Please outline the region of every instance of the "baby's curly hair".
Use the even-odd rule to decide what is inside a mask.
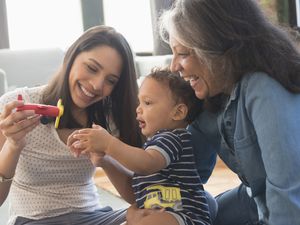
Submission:
[[[176,103],[184,103],[188,108],[188,113],[185,119],[185,121],[189,124],[193,121],[202,110],[203,108],[203,101],[197,98],[194,91],[190,85],[189,82],[185,81],[184,79],[180,77],[179,73],[175,72],[171,72],[169,68],[164,68],[156,67],[152,69],[150,74],[145,77],[148,78],[152,78],[159,82],[163,83],[168,86],[171,91],[171,92]]]

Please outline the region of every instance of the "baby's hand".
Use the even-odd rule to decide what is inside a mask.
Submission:
[[[69,136],[67,143],[71,150],[75,155],[93,152],[101,153],[105,154],[105,150],[106,151],[109,144],[109,142],[112,137],[105,129],[98,125],[93,125],[93,127],[91,128],[83,129],[76,131]]]

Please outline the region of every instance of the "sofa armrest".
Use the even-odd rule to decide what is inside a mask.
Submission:
[[[7,85],[6,74],[4,70],[0,68],[0,96],[4,94],[5,93],[7,89]]]
[[[17,87],[25,87],[23,86],[31,87],[39,85],[45,84],[59,68],[62,63],[64,52],[59,48],[45,48],[43,49],[30,49],[22,50],[0,49],[0,67],[5,71],[7,80],[8,90],[13,89]]]

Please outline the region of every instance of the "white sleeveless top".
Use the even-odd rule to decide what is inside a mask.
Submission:
[[[32,219],[38,219],[56,216],[74,211],[83,212],[89,212],[100,208],[97,191],[92,178],[96,169],[85,155],[76,158],[71,154],[69,149],[60,139],[53,124],[49,125],[40,124],[32,131],[26,135],[26,147],[22,150],[13,182],[11,186],[9,197],[10,205],[10,216],[8,224],[14,224],[16,217],[20,216]],[[13,100],[17,99],[17,94],[22,94],[25,102],[35,103],[39,103],[44,86],[39,87],[18,89],[12,92],[4,94],[0,99],[0,112],[5,104]]]

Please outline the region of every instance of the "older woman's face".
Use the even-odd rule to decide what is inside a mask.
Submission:
[[[171,70],[174,71],[179,72],[184,79],[190,81],[190,85],[194,90],[196,95],[199,99],[203,99],[214,96],[220,93],[221,91],[217,84],[216,80],[210,72],[208,68],[197,56],[192,49],[188,48],[183,45],[176,39],[170,35],[170,46],[172,50],[173,54],[173,58],[171,64]]]

